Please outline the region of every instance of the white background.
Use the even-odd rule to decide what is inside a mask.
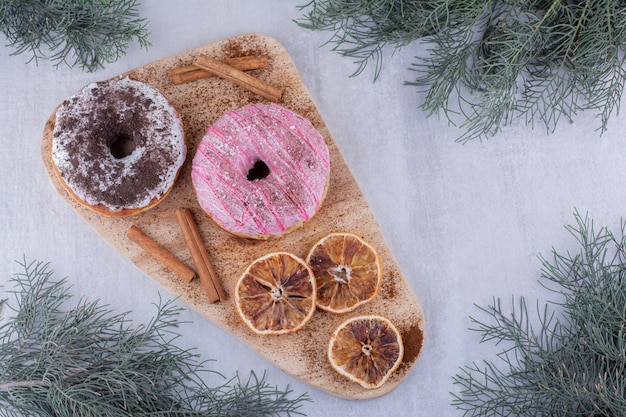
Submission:
[[[402,83],[414,75],[407,69],[424,46],[414,44],[387,55],[379,81],[373,83],[373,67],[355,79],[349,76],[356,69],[350,58],[343,58],[322,46],[331,33],[316,33],[300,28],[292,21],[301,15],[296,5],[304,2],[271,0],[145,1],[139,13],[149,20],[151,48],[146,52],[133,43],[125,56],[94,74],[61,67],[57,69],[47,62],[26,63],[28,56],[10,56],[12,49],[0,47],[0,231],[0,284],[20,269],[14,261],[23,258],[50,261],[57,277],[68,277],[76,295],[100,300],[120,312],[130,310],[137,323],[149,320],[161,289],[120,254],[108,246],[66,204],[48,182],[40,157],[40,141],[45,122],[59,102],[85,85],[212,41],[243,33],[263,32],[277,39],[289,51],[305,83],[361,187],[405,275],[424,308],[427,334],[424,350],[415,367],[400,386],[383,398],[358,402],[340,399],[311,387],[274,367],[238,340],[192,312],[184,312],[181,345],[197,349],[204,359],[215,359],[211,366],[228,376],[267,371],[268,381],[281,387],[290,385],[296,394],[307,391],[314,401],[301,410],[311,416],[449,416],[462,415],[451,406],[452,376],[463,366],[493,354],[493,346],[479,344],[479,334],[469,331],[469,316],[479,314],[474,304],[487,305],[495,295],[508,302],[512,296],[545,297],[537,282],[540,271],[539,254],[549,255],[553,246],[562,251],[578,247],[563,226],[574,223],[574,210],[589,214],[597,226],[607,226],[617,231],[625,209],[623,148],[626,123],[621,116],[613,118],[604,136],[595,131],[600,122],[591,113],[579,115],[574,124],[561,124],[555,134],[548,135],[539,127],[534,130],[518,123],[485,142],[455,143],[461,132],[437,117],[428,118],[417,109],[424,96]]]

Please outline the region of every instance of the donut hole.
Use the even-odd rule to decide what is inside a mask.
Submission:
[[[122,133],[115,134],[110,142],[109,148],[112,155],[117,159],[122,159],[132,154],[136,147],[136,143],[132,139],[131,137],[126,134]]]
[[[252,168],[248,171],[247,176],[247,180],[251,181],[263,179],[267,177],[270,173],[270,169],[264,161],[260,160],[255,162]]]

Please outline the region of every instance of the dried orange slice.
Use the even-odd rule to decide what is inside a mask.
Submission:
[[[308,254],[306,261],[313,271],[316,279],[317,289],[317,306],[321,309],[335,313],[345,313],[353,310],[360,305],[369,301],[377,295],[382,282],[382,266],[379,255],[374,247],[363,239],[352,233],[330,233],[315,244]]]
[[[331,336],[328,351],[328,357],[332,367],[339,373],[356,382],[365,388],[371,389],[378,388],[383,385],[398,367],[402,360],[404,348],[400,333],[389,319],[374,315],[368,315],[350,318],[340,325]]]
[[[275,252],[262,257],[253,262],[246,270],[237,282],[235,290],[235,302],[238,313],[245,323],[257,334],[281,334],[295,332],[304,326],[311,318],[315,310],[316,287],[313,273],[303,260],[288,252]]]

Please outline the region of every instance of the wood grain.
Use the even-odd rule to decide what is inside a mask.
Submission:
[[[131,217],[109,218],[87,209],[76,202],[60,184],[54,172],[50,158],[54,113],[47,122],[42,139],[42,158],[52,184],[66,202],[107,242],[163,287],[211,322],[227,330],[283,370],[319,389],[347,399],[370,399],[386,394],[400,384],[416,362],[422,350],[424,338],[424,321],[421,306],[394,258],[366,201],[288,53],[276,40],[262,34],[245,34],[204,45],[135,69],[123,75],[148,83],[162,92],[178,110],[183,121],[189,154],[179,178],[169,196],[154,208]],[[248,240],[236,237],[219,228],[202,211],[197,203],[191,180],[191,161],[197,145],[208,127],[225,112],[264,99],[227,81],[213,77],[179,85],[173,84],[169,75],[170,69],[191,64],[200,53],[218,59],[249,55],[269,55],[268,67],[250,72],[254,76],[285,89],[280,104],[308,118],[323,135],[330,149],[331,161],[331,177],[327,196],[318,214],[301,228],[281,238],[266,241]],[[232,294],[236,282],[248,265],[260,256],[277,251],[287,251],[304,258],[315,242],[328,233],[350,231],[361,235],[378,248],[383,264],[383,285],[377,298],[347,315],[336,315],[318,310],[309,324],[297,333],[272,337],[256,335],[250,331],[237,315]],[[328,340],[333,330],[347,318],[362,314],[381,314],[392,320],[401,332],[405,346],[405,353],[402,364],[386,384],[377,389],[367,390],[337,374],[329,365],[326,355]],[[134,223],[189,266],[193,264],[176,220],[175,211],[179,207],[189,207],[197,222],[214,267],[224,286],[228,300],[210,304],[198,278],[188,284],[144,252],[126,236],[126,232]]]

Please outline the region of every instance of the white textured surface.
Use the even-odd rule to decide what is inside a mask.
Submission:
[[[152,315],[159,291],[156,285],[104,242],[66,205],[49,184],[40,159],[40,138],[46,120],[61,101],[88,84],[196,46],[241,33],[263,32],[279,40],[288,50],[364,192],[388,242],[424,309],[427,329],[425,350],[410,374],[396,390],[381,398],[363,402],[345,401],[315,390],[273,367],[233,337],[189,311],[180,318],[194,322],[181,327],[181,344],[197,348],[203,357],[217,359],[211,366],[227,375],[267,370],[267,380],[280,386],[290,385],[296,393],[308,391],[314,401],[302,410],[311,416],[460,416],[450,405],[453,376],[461,365],[480,360],[493,348],[479,345],[477,333],[468,331],[469,315],[478,314],[473,304],[487,305],[494,294],[509,300],[511,295],[541,296],[538,254],[548,255],[553,246],[564,251],[577,245],[562,226],[573,223],[573,210],[589,213],[596,223],[616,229],[626,209],[623,175],[626,120],[614,117],[606,134],[599,136],[594,114],[581,114],[574,125],[563,124],[553,136],[517,124],[489,141],[460,145],[454,142],[459,132],[436,118],[427,118],[417,108],[423,96],[401,84],[412,76],[407,69],[421,46],[415,44],[387,56],[381,78],[373,84],[371,67],[360,77],[348,78],[355,68],[351,62],[320,46],[330,34],[309,32],[292,23],[300,15],[295,5],[302,2],[242,0],[146,1],[140,13],[150,20],[152,46],[147,53],[134,44],[125,57],[94,74],[84,73],[77,69],[55,68],[46,62],[26,64],[27,56],[11,57],[9,48],[0,47],[0,122],[1,139],[0,170],[0,283],[19,269],[13,261],[24,256],[51,262],[58,277],[68,276],[76,295],[99,299],[120,311],[133,310],[133,317],[141,323]]]

